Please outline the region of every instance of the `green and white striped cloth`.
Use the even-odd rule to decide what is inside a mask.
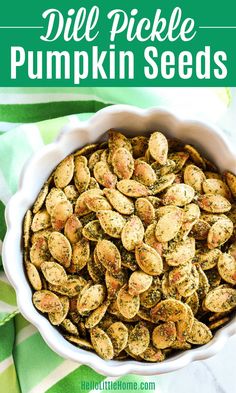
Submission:
[[[0,89],[0,247],[6,230],[4,218],[4,208],[12,194],[16,192],[19,176],[23,165],[30,156],[44,145],[53,141],[62,127],[70,121],[82,121],[101,108],[107,105],[117,103],[135,104],[141,107],[161,106],[187,117],[217,121],[224,115],[230,103],[230,92],[226,89],[157,89],[137,88],[89,89]],[[71,361],[63,359],[48,348],[34,326],[27,322],[18,312],[14,290],[7,281],[0,259],[0,391],[6,393],[76,393],[113,391],[134,392],[144,390],[149,391],[162,392],[162,378],[157,376],[147,377],[129,375],[122,378],[107,378],[96,373],[88,367],[81,366]],[[112,387],[108,384],[115,380],[121,384]]]

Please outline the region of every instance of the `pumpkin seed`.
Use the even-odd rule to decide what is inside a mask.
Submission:
[[[50,216],[46,210],[47,209],[44,209],[39,211],[34,215],[31,226],[32,231],[35,232],[49,228],[51,225],[51,221]]]
[[[97,309],[103,302],[105,298],[105,289],[103,285],[99,284],[95,284],[85,289],[83,289],[83,293],[79,296],[77,304],[77,309],[79,313],[84,313]]]
[[[167,242],[173,239],[177,234],[181,227],[183,218],[183,214],[182,210],[176,207],[173,211],[170,211],[170,212],[163,215],[158,221],[156,225],[155,232],[156,239],[160,242]]]
[[[105,197],[101,195],[87,195],[85,198],[85,202],[90,211],[99,212],[97,211],[104,210],[110,210],[112,209],[111,206]]]
[[[114,356],[114,351],[111,339],[109,337],[103,330],[96,326],[90,331],[90,336],[93,347],[98,355],[102,358],[106,360],[111,360]]]
[[[128,284],[129,288],[128,290],[131,295],[138,295],[144,292],[150,287],[152,283],[153,277],[141,271],[135,271],[130,276]]]
[[[88,350],[92,350],[93,348],[93,346],[86,340],[76,336],[70,335],[65,335],[64,337],[69,341],[77,345],[83,349]]]
[[[143,161],[139,159],[135,161],[134,166],[134,171],[133,175],[136,180],[146,186],[151,186],[156,180],[156,175],[154,171],[150,165],[144,161]]]
[[[193,238],[189,238],[184,241],[180,242],[179,242],[172,248],[165,254],[166,262],[167,260],[168,265],[173,266],[177,266],[181,264],[183,265],[187,263],[188,261],[192,260],[195,254],[195,239]]]
[[[227,170],[224,174],[227,184],[229,187],[232,194],[235,199],[236,196],[236,176],[230,172],[228,171]]]
[[[98,220],[94,220],[85,225],[82,231],[83,236],[88,240],[93,241],[98,241],[98,240],[103,238],[104,237],[104,233]]]
[[[36,308],[40,311],[44,313],[53,312],[60,312],[62,309],[62,305],[58,296],[52,292],[47,290],[39,290],[34,292],[33,297],[33,302]]]
[[[139,356],[144,360],[150,362],[160,362],[165,360],[165,356],[163,352],[162,351],[155,348],[151,345],[149,345],[147,349],[141,354]]]
[[[128,287],[127,286],[123,286],[119,291],[117,297],[117,306],[119,311],[125,318],[130,319],[134,317],[137,313],[139,309],[140,303],[140,301],[139,296],[135,295],[136,296],[131,295],[128,291]]]
[[[121,258],[120,253],[117,247],[111,241],[103,239],[104,240],[99,240],[96,247],[97,255],[97,256],[99,260],[105,268],[109,270],[110,272],[117,273],[120,271],[121,267]]]
[[[75,206],[75,214],[79,216],[83,216],[88,214],[89,212],[90,214],[90,210],[88,207],[86,203],[86,200],[87,196],[98,196],[98,197],[102,195],[102,190],[98,189],[90,189],[92,190],[88,190],[81,194],[76,201]]]
[[[117,176],[112,173],[107,163],[103,161],[99,161],[99,162],[95,164],[94,169],[94,176],[98,183],[105,187],[106,188],[115,188],[115,186],[117,182]]]
[[[65,319],[68,313],[69,309],[69,299],[65,296],[60,296],[59,298],[62,305],[62,310],[58,312],[49,312],[48,315],[50,322],[54,325],[60,325]]]
[[[88,155],[94,152],[94,150],[99,146],[96,144],[89,144],[85,146],[76,151],[74,154],[75,157],[83,155]]]
[[[68,200],[72,203],[76,202],[77,198],[78,200],[79,194],[77,188],[73,185],[69,185],[65,187],[64,190],[63,189],[65,195]]]
[[[229,317],[224,317],[226,318],[223,318],[219,320],[215,321],[217,322],[213,322],[209,324],[208,323],[208,327],[210,330],[214,330],[219,328],[226,324],[229,320]]]
[[[166,138],[162,133],[158,132],[155,132],[151,134],[148,145],[149,149],[151,155],[154,159],[156,161],[162,165],[166,165],[165,164],[167,160],[168,148],[168,143]]]
[[[52,210],[51,217],[51,222],[52,226],[55,231],[59,231],[64,228],[65,225],[70,216],[72,215],[73,211],[72,204],[68,201],[62,201],[58,203],[57,203]]]
[[[90,157],[89,158],[88,162],[88,166],[91,172],[94,168],[95,164],[101,160],[101,154],[103,153],[104,149],[99,149],[92,153]]]
[[[218,260],[218,265],[217,263],[219,273],[223,280],[230,284],[236,285],[236,262],[233,256],[230,255],[226,253],[222,253],[224,254],[221,254]]]
[[[219,258],[221,254],[221,251],[218,249],[213,249],[211,250],[203,253],[199,253],[197,256],[197,260],[203,270],[207,270],[211,269],[216,266]]]
[[[56,169],[54,173],[54,182],[56,187],[59,188],[63,188],[67,186],[70,182],[72,179],[74,172],[74,159],[73,155],[70,155],[60,162]]]
[[[64,229],[64,233],[66,237],[67,237],[71,244],[77,243],[81,238],[82,234],[82,225],[81,223],[75,214],[72,214],[68,219],[66,222]]]
[[[192,187],[196,192],[201,193],[203,193],[202,192],[204,188],[204,182],[206,178],[204,172],[199,168],[195,165],[187,165],[184,171],[184,183],[185,183]]]
[[[36,214],[42,207],[48,194],[49,190],[49,187],[48,180],[43,186],[38,195],[37,198],[34,203],[33,208],[33,213]]]
[[[177,173],[182,170],[182,169],[187,161],[189,157],[189,154],[187,152],[179,151],[181,152],[176,152],[169,154],[169,160],[170,158],[173,162],[174,160],[175,166],[174,173]]]
[[[148,199],[144,198],[138,198],[135,204],[136,212],[139,217],[144,224],[145,226],[150,225],[155,218],[155,212],[154,208],[152,204]]]
[[[110,338],[112,342],[114,350],[114,356],[116,356],[121,353],[120,352],[126,348],[128,341],[128,331],[127,327],[123,323],[119,321],[119,322],[112,323],[107,330],[107,334]]]
[[[130,179],[132,176],[134,169],[134,160],[130,152],[125,148],[122,147],[115,150],[112,156],[112,164],[114,172],[120,179]]]
[[[24,218],[23,227],[23,231],[24,245],[25,249],[28,249],[30,241],[30,232],[32,221],[32,214],[31,210],[28,210]]]
[[[109,301],[106,301],[96,309],[90,314],[86,321],[85,326],[88,329],[90,329],[98,325],[104,316],[106,312],[109,305]]]
[[[27,276],[30,282],[30,283],[35,290],[38,291],[42,289],[42,281],[40,277],[40,275],[36,267],[33,263],[28,262],[25,266],[26,266],[26,270]]]
[[[210,227],[211,229],[210,224],[209,224],[205,221],[199,218],[193,226],[191,231],[191,235],[197,240],[203,240],[207,239],[209,233]]]
[[[47,240],[43,237],[39,237],[33,244],[30,250],[30,260],[36,268],[40,268],[41,264],[45,261],[47,261],[50,257],[49,249],[48,248],[48,244]]]
[[[210,330],[205,324],[201,322],[196,319],[194,319],[193,327],[192,328],[190,333],[188,337],[188,342],[192,343],[190,344],[200,345],[207,344],[212,338],[212,334]]]
[[[87,165],[87,159],[86,157],[81,155],[82,156],[77,156],[75,157],[74,166],[75,164],[74,171],[74,177],[75,185],[79,193],[85,192],[88,187],[90,179],[90,173],[89,169]]]
[[[170,347],[175,340],[176,338],[176,330],[175,323],[171,321],[164,323],[155,327],[152,334],[152,341],[154,346],[158,349],[164,349]]]
[[[99,221],[101,226],[105,233],[112,237],[119,238],[121,235],[122,230],[125,224],[125,219],[117,212],[110,210],[103,210],[97,212],[97,217]]]
[[[201,209],[208,212],[213,213],[223,213],[227,212],[231,209],[231,205],[229,201],[224,197],[220,195],[216,194],[205,194],[198,197],[198,203]]]
[[[194,292],[193,294],[185,299],[185,305],[188,305],[191,309],[194,315],[196,315],[198,311],[199,307],[199,298],[197,292]]]
[[[60,202],[67,201],[67,198],[64,192],[60,189],[53,187],[48,194],[46,198],[45,204],[46,206],[47,211],[51,216],[54,206],[55,206]]]
[[[163,268],[163,264],[162,259],[156,250],[149,246],[144,243],[143,243],[135,247],[135,254],[136,260],[140,268],[147,274],[152,276],[159,275],[162,273]]]
[[[149,195],[149,191],[144,185],[140,183],[135,180],[129,179],[124,179],[126,180],[121,180],[117,183],[117,187],[120,192],[125,195],[129,197],[136,197],[136,198]]]
[[[50,283],[56,285],[64,284],[67,280],[67,275],[65,269],[59,264],[55,262],[50,262],[43,262],[40,267],[43,274],[46,280]]]
[[[175,184],[169,187],[169,188],[166,192],[162,200],[165,205],[171,204],[177,206],[184,206],[190,203],[193,199],[195,194],[194,189],[190,186],[186,184],[182,183],[178,184]]]
[[[118,131],[110,130],[109,133],[108,145],[111,157],[112,159],[112,156],[115,151],[116,150],[120,148],[124,148],[130,152],[132,152],[132,147],[131,142],[126,136],[119,132]]]
[[[71,246],[68,240],[64,235],[59,232],[54,231],[50,234],[48,242],[48,247],[50,252],[53,257],[54,258],[65,267],[67,267],[70,265],[72,252]]]
[[[155,183],[153,185],[149,186],[150,193],[154,195],[155,195],[163,191],[172,185],[173,181],[174,182],[176,178],[176,176],[172,173],[163,176],[157,179]]]
[[[125,249],[129,251],[131,251],[135,249],[136,245],[140,244],[142,242],[144,235],[144,228],[142,222],[139,217],[135,216],[130,217],[129,219],[124,226],[122,230],[121,237],[122,243]]]
[[[205,169],[206,167],[205,161],[204,160],[200,154],[197,150],[196,148],[191,145],[185,145],[184,148],[184,150],[188,152],[191,158],[195,164],[201,168]]]
[[[153,248],[158,252],[161,257],[167,244],[166,242],[163,243],[158,241],[155,235],[155,232],[156,224],[154,221],[154,223],[149,225],[146,230],[145,232],[144,239],[145,243]]]
[[[148,138],[144,136],[136,136],[131,139],[131,141],[133,152],[133,157],[136,158],[142,157],[145,153],[147,149],[148,145]]]
[[[152,283],[150,287],[145,291],[140,294],[140,305],[146,308],[151,308],[155,306],[161,299],[161,286],[160,281],[158,277],[153,277]]]
[[[233,224],[231,220],[227,218],[223,218],[218,220],[215,224],[213,224],[208,233],[207,241],[208,247],[209,249],[215,248],[220,246],[229,240],[233,233]]]
[[[141,323],[136,324],[134,328],[131,331],[129,335],[128,342],[128,346],[130,351],[135,355],[139,355],[145,351],[148,347],[150,342],[150,334],[148,329],[144,324],[140,322]]]
[[[220,286],[216,288],[215,288],[209,292],[206,296],[205,301],[205,307],[209,310],[213,312],[222,312],[229,311],[235,308],[236,306],[236,289],[232,288],[224,287]]]
[[[151,315],[155,323],[159,321],[170,322],[168,321],[176,322],[185,319],[187,316],[187,311],[185,305],[181,301],[174,299],[170,298],[160,302],[154,307],[151,310]]]
[[[124,286],[124,285],[126,281],[126,276],[124,272],[120,271],[120,272],[115,274],[111,272],[108,270],[106,270],[105,277],[105,281],[108,294],[108,298],[114,298],[121,287]]]
[[[67,296],[70,298],[72,298],[78,295],[88,282],[83,278],[75,275],[70,275],[67,277],[67,281],[63,284],[59,285],[55,285],[49,284],[49,289],[52,291],[62,295]]]
[[[69,333],[73,335],[79,335],[78,328],[76,326],[70,319],[66,318],[61,322],[61,326]]]
[[[205,194],[213,194],[220,195],[226,198],[227,199],[231,199],[231,193],[229,188],[222,180],[218,179],[206,179],[203,183],[203,190]]]
[[[133,201],[129,198],[128,198],[119,191],[114,189],[106,189],[106,188],[103,190],[104,194],[114,209],[120,213],[121,214],[129,215],[133,213],[134,211],[134,205]]]
[[[90,245],[88,240],[83,238],[73,245],[72,250],[72,256],[70,268],[71,273],[77,273],[85,267],[90,257]]]

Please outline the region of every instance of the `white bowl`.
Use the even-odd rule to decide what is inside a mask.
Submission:
[[[26,210],[31,207],[43,183],[48,177],[57,164],[66,156],[83,145],[96,141],[104,137],[105,132],[111,128],[124,131],[128,135],[142,134],[157,129],[169,136],[173,136],[193,144],[201,150],[207,157],[215,162],[221,170],[227,169],[236,172],[236,155],[220,130],[214,127],[198,122],[179,119],[168,112],[154,108],[149,110],[143,110],[136,107],[121,105],[115,105],[100,111],[89,120],[68,128],[66,132],[62,133],[56,142],[45,147],[33,156],[31,160],[26,164],[22,174],[18,192],[12,197],[6,208],[7,233],[3,244],[3,260],[5,271],[9,280],[15,289],[19,309],[26,319],[36,326],[47,344],[60,355],[82,364],[88,365],[101,374],[109,376],[119,376],[132,373],[143,375],[151,375],[170,372],[183,367],[193,361],[205,359],[215,355],[225,344],[229,337],[236,333],[236,319],[231,320],[228,324],[217,332],[212,340],[206,345],[180,353],[160,363],[142,363],[134,360],[124,361],[106,361],[100,358],[95,354],[78,348],[67,341],[63,337],[49,322],[44,316],[37,312],[31,301],[32,291],[27,281],[23,267],[21,242],[22,234],[22,222]]]

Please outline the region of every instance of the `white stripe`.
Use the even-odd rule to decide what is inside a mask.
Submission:
[[[22,123],[18,123],[4,122],[0,122],[0,128],[1,132],[5,132],[11,130],[13,128],[15,128],[21,124]]]
[[[26,94],[27,90],[25,88],[26,92],[25,94],[12,94],[10,93],[0,94],[0,104],[26,104],[43,103],[56,102],[63,101],[61,102],[67,101],[94,100],[98,100],[108,104],[108,101],[103,98],[98,96],[94,94],[82,94],[78,92],[76,93],[68,93],[64,94],[54,93],[47,93],[39,94],[41,93],[31,94]]]
[[[36,328],[32,325],[30,324],[20,330],[16,337],[16,341],[15,342],[17,345],[21,343],[25,340],[33,335],[38,332]]]
[[[0,300],[0,312],[9,313],[15,312],[16,310],[16,306],[13,306],[6,303]]]
[[[0,171],[0,200],[6,205],[11,197],[12,195],[11,191],[7,184],[3,174],[1,170]]]
[[[11,354],[10,356],[1,362],[0,363],[0,373],[3,373],[7,368],[13,364],[13,358]]]
[[[79,367],[77,363],[69,360],[65,360],[62,364],[55,369],[44,379],[29,392],[27,393],[40,393],[45,392],[52,386],[62,379],[75,370]]]

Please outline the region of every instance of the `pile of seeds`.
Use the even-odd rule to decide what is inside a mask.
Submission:
[[[27,211],[24,221],[24,262],[27,275],[33,289],[33,303],[38,310],[46,315],[51,323],[56,326],[67,340],[81,348],[94,351],[105,360],[133,358],[140,361],[158,362],[174,352],[205,344],[211,340],[215,330],[229,321],[236,306],[236,203],[236,176],[229,172],[220,175],[215,166],[201,155],[193,146],[184,144],[177,140],[168,140],[161,132],[153,132],[150,137],[138,136],[129,139],[119,132],[111,131],[107,142],[87,146],[65,158],[58,166],[43,186],[31,210]]]

